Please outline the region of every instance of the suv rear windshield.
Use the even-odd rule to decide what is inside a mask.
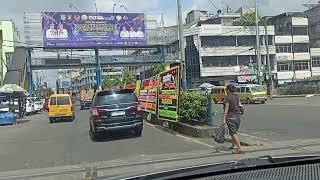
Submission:
[[[106,105],[131,103],[137,102],[137,98],[133,91],[129,90],[121,90],[119,91],[106,91],[98,93],[96,97],[95,96],[94,104],[97,106]]]
[[[57,105],[69,105],[70,103],[69,97],[67,96],[63,96],[61,97],[57,97]]]

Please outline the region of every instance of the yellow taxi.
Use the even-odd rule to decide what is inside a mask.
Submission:
[[[235,85],[237,89],[237,93],[239,94],[241,102],[249,104],[254,103],[265,103],[267,100],[267,90],[260,85],[252,84],[244,84],[242,85]]]
[[[218,104],[216,103],[220,103],[224,102],[224,99],[227,94],[226,93],[226,86],[213,86],[211,89],[211,93],[212,99],[214,102],[214,103]]]
[[[53,123],[59,119],[67,119],[73,121],[75,118],[75,114],[74,107],[72,101],[72,100],[69,94],[54,94],[50,96],[48,106],[48,114],[50,123]]]

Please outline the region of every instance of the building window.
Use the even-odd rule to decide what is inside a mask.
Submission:
[[[309,68],[309,61],[294,61],[294,69],[297,70],[308,70]]]
[[[320,67],[320,56],[315,56],[313,57],[312,58],[312,67]]]
[[[292,51],[292,45],[290,44],[279,44],[281,45],[276,45],[276,53],[291,53]]]
[[[300,44],[294,44],[293,47],[293,52],[298,53],[305,52],[309,52],[309,47],[307,43],[302,43]]]
[[[203,36],[205,37],[201,37],[201,46],[204,47],[209,47],[226,46],[236,46],[236,37],[234,36]]]
[[[237,37],[237,45],[240,46],[255,46],[256,42],[256,37],[254,36],[241,36]]]
[[[237,64],[237,57],[235,56],[205,56],[207,57],[202,57],[202,63],[203,67],[229,67],[236,66]]]
[[[278,35],[291,35],[292,29],[292,27],[290,23],[285,23],[287,24],[280,23],[282,24],[275,25],[275,34]]]
[[[277,65],[277,70],[280,71],[293,71],[293,66],[292,61],[288,61],[284,62],[278,62]]]
[[[293,35],[308,35],[308,31],[307,27],[293,27],[292,32],[293,30]]]
[[[252,55],[253,56],[246,55],[244,56],[238,56],[238,62],[239,64],[237,65],[244,66],[248,66],[250,67],[254,65],[252,64],[257,62],[256,60],[256,56]]]

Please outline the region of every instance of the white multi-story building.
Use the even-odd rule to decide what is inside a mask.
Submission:
[[[250,80],[256,80],[256,76],[257,58],[255,49],[256,45],[256,30],[254,26],[240,26],[235,22],[241,17],[241,13],[234,13],[222,14],[211,17],[205,17],[205,12],[199,11],[204,15],[199,18],[199,14],[192,11],[188,15],[187,20],[191,20],[191,25],[187,23],[187,27],[190,26],[184,32],[186,47],[186,66],[188,85],[190,87],[194,87],[201,83],[208,82],[222,85],[231,82],[244,82]],[[273,26],[267,26],[268,45],[272,69],[274,69],[274,59],[276,52],[274,41],[274,36],[275,34]],[[261,45],[260,49],[263,68],[266,64],[266,54],[267,54],[265,41],[266,33],[264,25],[259,27]],[[198,16],[194,18],[188,16],[196,15]],[[194,19],[200,19],[196,23]]]
[[[304,79],[312,76],[311,72],[310,55],[309,41],[308,28],[308,19],[306,15],[302,12],[288,12],[272,17],[269,22],[274,25],[275,29],[275,41],[277,54],[276,55],[277,68],[276,79],[278,82],[278,84],[282,84],[286,82],[290,82],[301,79]]]
[[[79,76],[74,77],[71,79],[72,83],[71,82],[73,91],[78,91],[81,89],[92,89],[95,87],[96,83],[96,72],[95,68],[87,68],[81,70]],[[122,67],[103,67],[102,70],[102,74],[103,78],[106,76],[108,76],[112,78],[121,77],[122,75]]]

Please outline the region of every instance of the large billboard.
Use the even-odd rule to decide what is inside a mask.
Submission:
[[[43,42],[45,48],[88,48],[99,47],[122,46],[142,46],[146,44],[146,37],[144,19],[144,13],[106,13],[72,12],[42,12],[42,20]]]

